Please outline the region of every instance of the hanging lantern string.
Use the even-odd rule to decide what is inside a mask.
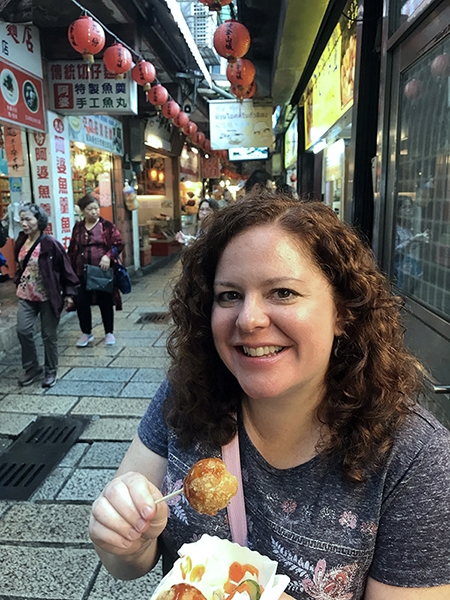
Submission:
[[[76,0],[71,0],[72,3],[79,7],[82,11],[90,16],[97,22],[101,25],[104,30],[118,42],[119,42],[126,48],[131,52],[131,54],[138,58],[138,60],[143,59],[142,55],[137,52],[129,46],[119,38],[111,31],[92,13],[82,5]]]
[[[77,6],[86,14],[90,16],[98,23],[102,26],[102,27],[109,35],[115,39],[115,41],[120,43],[131,52],[132,56],[136,56],[138,60],[144,60],[143,56],[139,53],[129,46],[119,38],[111,31],[92,13],[76,0],[71,0],[71,2]],[[234,8],[232,4],[230,6],[232,18],[235,18]],[[160,82],[156,76],[154,80],[155,84],[160,84]],[[176,100],[169,94],[168,99],[171,100]]]

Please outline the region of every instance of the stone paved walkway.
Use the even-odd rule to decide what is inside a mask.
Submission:
[[[140,418],[164,376],[167,365],[166,340],[167,324],[137,323],[143,313],[167,310],[171,282],[178,274],[180,266],[177,261],[135,281],[132,293],[124,298],[124,310],[115,314],[116,346],[105,346],[99,311],[94,307],[94,345],[86,348],[76,348],[75,343],[80,334],[76,314],[67,315],[60,326],[60,366],[57,384],[45,392],[38,382],[26,388],[19,388],[16,381],[21,372],[19,348],[16,344],[11,351],[0,353],[0,452],[4,451],[36,417],[48,415],[82,415],[89,418],[90,422],[77,442],[27,502],[0,500],[0,598],[6,600],[148,600],[162,575],[159,567],[140,580],[123,582],[115,579],[103,568],[90,542],[87,531],[91,503],[114,473],[135,433]]]

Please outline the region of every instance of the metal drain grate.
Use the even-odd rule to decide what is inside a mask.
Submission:
[[[7,500],[27,500],[60,460],[77,440],[88,423],[87,419],[68,417],[41,417],[31,424],[0,457],[0,499]]]
[[[167,323],[170,318],[170,313],[166,312],[148,312],[150,313],[145,313],[141,315],[141,316],[136,323],[138,324],[155,323]]]

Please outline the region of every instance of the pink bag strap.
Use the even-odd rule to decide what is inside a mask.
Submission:
[[[232,499],[227,508],[229,525],[231,530],[232,540],[242,546],[247,546],[247,523],[242,481],[238,432],[227,445],[222,446],[222,458],[226,465],[229,472],[237,478],[238,482],[238,489],[237,493]]]

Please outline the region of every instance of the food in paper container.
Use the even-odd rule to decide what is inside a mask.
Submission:
[[[267,557],[232,542],[204,534],[198,542],[183,545],[178,552],[180,557],[175,563],[172,569],[163,579],[155,591],[151,600],[277,600],[289,583],[289,578],[285,575],[276,575],[277,563]]]
[[[228,505],[232,497],[237,493],[238,485],[237,478],[229,473],[224,462],[218,458],[208,458],[200,460],[192,466],[184,480],[183,488],[185,496],[191,506],[198,512],[212,516]]]

